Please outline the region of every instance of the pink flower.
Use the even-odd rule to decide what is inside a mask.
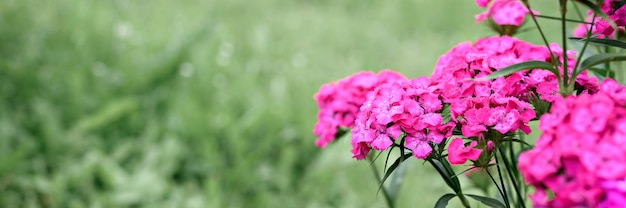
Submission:
[[[621,25],[622,26],[626,25],[626,7],[622,6],[621,7],[615,10],[613,15],[611,17],[615,22],[617,25]]]
[[[557,98],[554,102],[550,112],[541,117],[539,128],[543,131],[534,148],[521,154],[519,158],[518,167],[525,181],[538,190],[531,197],[533,204],[542,207],[622,207],[626,202],[626,145],[626,134],[622,133],[626,127],[626,106],[623,102],[621,93],[615,93],[625,91],[626,87],[621,86],[611,79],[606,79],[601,85],[599,91],[594,94],[585,94],[563,98]],[[548,191],[554,193],[554,197],[550,198],[545,197]]]
[[[484,20],[488,19],[492,19],[496,24],[501,25],[509,25],[520,26],[523,22],[526,14],[530,13],[523,3],[517,0],[494,0],[491,6],[484,12],[476,15],[476,22],[478,23]],[[476,3],[481,7],[486,7],[489,1],[484,1],[477,0]],[[534,11],[532,12],[538,15],[538,12]]]
[[[317,146],[322,148],[334,140],[339,128],[343,128],[347,129],[353,127],[358,112],[361,105],[365,102],[367,93],[374,89],[375,87],[384,83],[388,83],[406,79],[401,74],[388,70],[384,70],[377,74],[370,72],[363,72],[357,73],[336,82],[326,84],[321,86],[320,90],[315,94],[314,98],[317,102],[319,109],[318,116],[318,120],[315,125],[313,133],[320,138],[316,142]],[[387,114],[392,114],[395,109],[389,108]],[[384,116],[380,119],[385,119]]]
[[[443,106],[440,96],[428,78],[423,77],[406,81],[402,81],[382,84],[367,94],[366,99],[356,117],[355,126],[352,131],[353,158],[364,158],[362,148],[367,147],[379,151],[383,151],[390,147],[401,134],[405,132],[405,146],[411,150],[416,158],[424,159],[431,153],[432,149],[430,143],[438,144],[446,137],[450,137],[455,123],[449,122],[444,123],[441,113]]]
[[[478,6],[483,8],[487,7],[488,3],[492,0],[477,0],[475,1]]]
[[[464,164],[468,160],[477,160],[479,157],[482,151],[481,149],[473,149],[477,145],[477,141],[471,141],[467,148],[464,144],[463,139],[459,138],[454,138],[450,143],[448,147],[448,158],[451,164],[455,165]]]
[[[573,33],[575,37],[586,37],[591,27],[590,35],[595,36],[598,38],[614,38],[615,28],[611,27],[609,23],[600,17],[593,18],[593,12],[590,10],[588,10],[589,16],[585,18],[585,21],[589,23],[594,23],[593,27],[589,24],[581,24],[575,28]],[[601,10],[608,15],[611,20],[616,24],[617,30],[626,31],[626,7],[622,5],[618,7],[618,0],[605,0],[601,6]]]

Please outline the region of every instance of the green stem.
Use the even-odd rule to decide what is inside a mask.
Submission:
[[[510,164],[506,158],[504,153],[500,150],[498,152],[500,153],[501,157],[505,164],[506,170],[508,174],[508,175],[512,182],[518,199],[518,203],[519,203],[517,207],[519,207],[519,204],[521,204],[521,207],[525,208],[525,206],[523,198],[520,192],[519,186],[517,182],[517,177],[515,177],[510,169]],[[511,144],[510,143],[510,147],[511,151],[513,149],[513,145]],[[513,161],[514,159],[513,157],[509,158]],[[497,156],[496,159],[497,161]]]
[[[525,197],[528,192],[528,187],[530,187],[526,185],[522,182],[523,180],[520,175],[519,169],[517,169],[518,166],[517,159],[513,159],[515,160],[512,160],[515,165],[516,176],[520,179],[520,183],[524,186],[522,186],[522,191],[521,195]],[[522,151],[524,150],[524,146],[521,144],[519,144],[519,150]],[[520,139],[525,139],[525,138],[524,134],[520,133]],[[511,150],[511,155],[513,155],[513,150]],[[511,146],[514,147],[513,143]],[[524,203],[524,207],[525,205],[527,203]],[[514,158],[516,157],[511,157]]]
[[[469,202],[465,196],[462,192],[462,189],[460,188],[460,184],[452,169],[450,168],[450,164],[445,160],[437,160],[441,165],[442,166],[437,165],[434,160],[430,158],[426,160],[435,168],[442,178],[455,193],[459,198],[462,204],[465,208],[470,208]],[[443,161],[445,162],[440,162]]]
[[[382,183],[382,179],[374,162],[370,156],[368,154],[367,158],[369,162],[370,160],[371,166],[370,164],[371,169],[380,185]],[[393,200],[385,187],[383,186],[381,189],[383,193],[386,203],[389,208],[394,208],[395,206],[394,200]]]
[[[550,47],[546,37],[543,31],[538,23],[537,18],[535,15],[530,15],[533,21],[541,36],[544,43],[548,49],[551,57],[551,60],[556,60],[556,58]],[[528,0],[524,0],[522,1],[528,10],[529,13],[532,14],[532,10],[529,3],[528,4]],[[558,68],[558,64],[557,63],[553,63],[554,68]]]
[[[568,66],[567,59],[568,59],[567,54],[567,50],[566,23],[565,18],[566,20],[567,6],[567,0],[560,0],[560,4],[561,18],[562,18],[561,22],[561,26],[563,54],[562,53],[563,59],[563,83],[566,89],[567,90],[562,93],[564,96],[571,94],[570,89]]]
[[[510,202],[508,198],[508,194],[506,192],[506,188],[503,177],[501,172],[500,165],[497,158],[499,157],[495,156],[494,157],[496,161],[496,165],[499,178],[501,185],[504,191],[503,200],[504,198],[505,203],[507,208],[510,208]]]
[[[470,208],[469,202],[465,196],[460,190],[459,192],[455,194],[458,196],[462,203],[465,208]]]
[[[591,24],[591,25],[588,30],[586,36],[586,40],[580,53],[575,64],[574,69],[577,69],[582,59],[587,47],[591,37],[591,32],[595,22],[595,15],[594,13],[593,18]],[[572,80],[575,82],[576,76],[579,74],[573,74]],[[580,71],[582,71],[581,69]]]
[[[485,169],[490,178],[496,187],[503,198],[504,198],[505,194],[500,187],[493,176],[489,171],[487,168]],[[509,207],[508,201],[506,204],[507,207]]]
[[[559,21],[563,19],[560,19],[562,18],[549,16],[541,15],[533,15],[537,17],[544,18],[554,20],[559,20]],[[590,24],[591,23],[583,21],[570,19],[565,19],[566,21],[571,22],[586,24]]]

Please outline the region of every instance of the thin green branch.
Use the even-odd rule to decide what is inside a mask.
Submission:
[[[534,16],[542,18],[554,20],[558,20],[560,21],[561,19],[562,18],[549,16],[543,15],[534,15]],[[586,24],[590,24],[589,22],[577,20],[571,19],[565,19],[566,21],[571,22]]]
[[[499,163],[498,162],[497,156],[498,155],[494,156],[494,157],[496,161],[496,165],[499,178],[501,185],[504,190],[504,193],[503,198],[505,202],[507,208],[510,208],[510,202],[508,198],[508,194],[506,192],[506,187],[502,175]]]
[[[456,174],[453,171],[449,166],[451,165],[443,160],[444,162],[441,162],[441,160],[436,160],[437,162],[436,163],[434,159],[430,158],[427,158],[426,161],[427,161],[433,166],[448,185],[455,193],[459,198],[462,204],[465,208],[469,208],[470,206],[468,201],[464,194],[462,193],[462,189],[458,180],[458,178],[454,177],[455,178],[451,177]]]
[[[504,153],[503,153],[501,149],[497,151],[500,153],[501,157],[505,164],[506,170],[511,181],[513,185],[518,199],[518,203],[519,203],[517,207],[519,207],[519,204],[521,204],[521,207],[525,208],[525,204],[522,196],[520,192],[519,186],[517,181],[517,177],[515,177],[509,167],[511,167],[510,164],[506,158]],[[513,145],[512,143],[508,143],[510,144],[510,148],[511,150],[513,149]],[[514,160],[513,156],[509,159]],[[496,163],[497,161],[497,155],[496,158]]]
[[[570,87],[568,79],[569,79],[568,65],[567,60],[568,59],[567,54],[567,48],[566,23],[565,18],[566,20],[567,6],[567,0],[560,0],[561,21],[561,31],[562,39],[563,55],[562,53],[563,59],[563,84],[565,87],[565,91],[559,90],[563,96],[566,96],[571,94],[573,90],[573,86]]]
[[[580,63],[583,58],[583,56],[590,41],[592,30],[595,23],[595,15],[594,13],[593,18],[591,24],[588,30],[587,29],[586,40],[580,53],[578,57],[574,67],[575,71],[578,69]],[[572,82],[575,82],[575,81],[577,74],[574,74]],[[580,71],[582,71],[581,69]],[[573,84],[575,83],[571,83]]]
[[[504,193],[498,184],[493,176],[489,171],[488,169],[484,169],[487,173],[494,184],[498,190],[502,197],[503,196],[504,198],[505,194]],[[508,207],[508,204],[507,205]]]
[[[386,203],[389,208],[394,208],[395,206],[394,202],[390,195],[387,191],[387,189],[383,186],[381,189],[383,193]],[[368,154],[367,159],[371,161],[371,165],[369,165],[377,180],[380,185],[382,182],[382,178],[381,178],[377,168],[375,164],[372,160],[372,159]]]
[[[544,43],[548,49],[551,57],[551,60],[556,60],[556,58],[548,42],[546,37],[537,20],[537,16],[536,18],[535,15],[530,15],[533,21],[541,36]],[[522,1],[525,6],[530,14],[533,14],[533,12],[530,5],[527,0],[523,0],[525,1]],[[553,63],[553,65],[556,69],[558,66],[558,64],[557,63]]]

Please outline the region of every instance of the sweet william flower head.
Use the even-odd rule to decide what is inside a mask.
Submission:
[[[351,141],[353,157],[357,159],[364,159],[370,149],[383,151],[390,147],[401,135],[405,136],[405,147],[411,149],[415,157],[423,159],[429,156],[432,150],[430,143],[439,143],[446,137],[450,137],[455,124],[451,122],[444,123],[441,113],[443,105],[436,88],[430,82],[428,78],[423,77],[406,81],[402,81],[382,84],[367,94],[366,100],[361,107],[356,120],[356,124],[352,131],[352,137]]]
[[[600,9],[614,22],[617,28],[613,28],[610,23],[600,17],[596,15],[595,19],[591,10],[587,11],[589,15],[585,18],[585,23],[579,24],[579,26],[574,29],[573,33],[575,37],[586,37],[591,28],[590,35],[598,38],[613,38],[616,31],[623,33],[626,31],[626,8],[623,3],[619,3],[619,0],[605,0],[601,6],[600,4]],[[595,23],[592,25],[587,23],[591,23]]]
[[[521,154],[519,158],[518,167],[525,181],[538,190],[530,196],[533,204],[538,207],[620,207],[624,205],[626,197],[626,134],[624,134],[626,126],[626,107],[623,95],[615,92],[624,92],[626,88],[618,84],[614,80],[606,79],[600,86],[600,90],[594,94],[585,94],[556,99],[550,112],[541,117],[539,128],[543,131],[534,148]],[[554,197],[548,197],[548,192],[554,193]]]
[[[343,128],[348,129],[354,127],[354,123],[358,112],[361,105],[365,102],[367,93],[374,89],[380,84],[393,82],[406,79],[399,73],[388,70],[383,70],[377,74],[370,72],[360,72],[335,82],[329,83],[321,86],[320,90],[313,96],[316,101],[319,108],[318,116],[318,120],[315,125],[313,133],[319,137],[315,144],[319,147],[324,147],[329,143],[333,141],[338,133],[338,129]]]
[[[486,8],[489,2],[492,2],[486,11],[475,16],[476,22],[477,24],[485,20],[490,20],[494,25],[494,29],[502,35],[514,35],[517,29],[524,21],[526,15],[531,13],[523,4],[520,0],[495,0],[491,1],[487,0],[476,0],[477,5],[481,7]],[[535,11],[532,11],[533,14],[539,14]]]
[[[450,104],[451,118],[459,124],[464,137],[478,137],[492,129],[503,134],[511,133],[520,130],[529,133],[528,122],[535,118],[536,114],[529,104],[529,97],[536,95],[550,102],[559,97],[557,77],[549,71],[541,70],[527,70],[514,73],[506,77],[502,77],[487,81],[472,81],[471,79],[483,77],[510,65],[532,60],[551,62],[550,50],[556,55],[559,60],[566,56],[569,60],[568,70],[572,70],[575,60],[575,55],[573,51],[564,51],[555,44],[550,45],[550,49],[545,46],[538,46],[507,36],[493,36],[480,39],[474,43],[462,43],[454,47],[447,53],[440,57],[431,78],[432,85],[436,85],[444,103]],[[591,93],[597,91],[597,80],[582,73],[577,77],[576,82],[582,92]]]

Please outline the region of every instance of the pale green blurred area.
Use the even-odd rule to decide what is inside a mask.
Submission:
[[[364,70],[394,69],[410,77],[430,75],[438,57],[459,42],[472,40],[493,34],[483,25],[476,25],[473,16],[482,11],[470,0],[410,0],[388,1],[360,0],[274,0],[252,1],[224,0],[195,1],[67,0],[2,0],[0,6],[0,207],[385,207],[384,199],[377,191],[378,185],[366,162],[351,159],[349,140],[343,139],[323,150],[315,148],[312,132],[317,110],[312,96],[322,84]],[[439,196],[450,192],[433,170],[420,161],[412,160],[399,196],[399,207],[432,207]],[[535,29],[521,34],[535,43],[540,43]],[[546,12],[542,14],[556,14],[556,8]],[[555,27],[549,27],[547,32],[556,32]]]

